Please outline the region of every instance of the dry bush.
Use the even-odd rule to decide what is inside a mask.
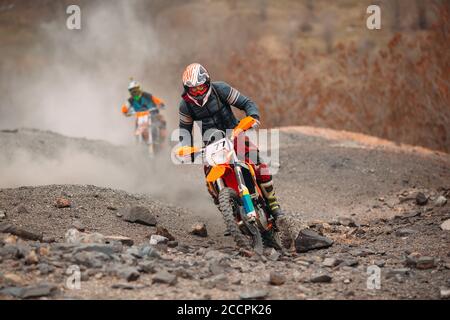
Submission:
[[[268,127],[291,125],[311,125],[362,132],[400,142],[419,145],[450,152],[450,103],[449,94],[450,56],[449,51],[450,7],[448,3],[438,9],[439,20],[426,31],[410,33],[396,33],[386,47],[372,52],[360,52],[354,43],[337,45],[333,55],[291,51],[288,58],[269,58],[263,50],[251,44],[244,53],[236,54],[230,60],[225,78],[255,100],[260,106],[264,125]]]

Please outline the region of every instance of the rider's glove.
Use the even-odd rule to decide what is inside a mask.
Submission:
[[[254,129],[260,128],[259,127],[260,125],[259,116],[255,115],[251,115],[251,116],[255,121],[255,122],[252,127]]]

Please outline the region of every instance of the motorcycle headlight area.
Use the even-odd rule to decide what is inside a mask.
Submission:
[[[228,163],[231,157],[232,150],[230,145],[227,139],[222,139],[208,146],[207,146],[205,154],[206,160],[209,165],[213,166]]]

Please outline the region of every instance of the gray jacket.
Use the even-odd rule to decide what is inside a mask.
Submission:
[[[180,116],[179,128],[184,129],[191,133],[194,121],[202,121],[202,136],[208,140],[208,137],[204,137],[205,132],[210,129],[218,129],[224,131],[227,129],[233,129],[239,122],[234,115],[231,109],[232,106],[244,111],[247,116],[251,116],[259,120],[259,113],[258,108],[254,102],[226,83],[224,82],[212,82],[212,92],[206,104],[202,108],[189,101],[185,93],[179,107],[179,118]],[[189,145],[183,138],[183,134],[179,137],[183,145]]]

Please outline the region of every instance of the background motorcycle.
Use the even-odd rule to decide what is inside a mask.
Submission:
[[[136,127],[135,131],[136,143],[139,145],[144,145],[148,146],[148,153],[151,158],[161,149],[160,127],[158,122],[155,118],[157,117],[151,114],[151,110],[141,112],[135,112],[136,120]]]

